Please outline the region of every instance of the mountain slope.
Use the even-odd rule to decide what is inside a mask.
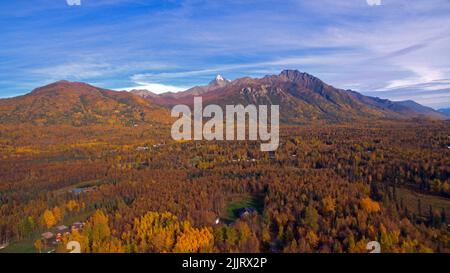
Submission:
[[[280,105],[280,113],[282,121],[287,122],[301,123],[316,120],[325,120],[335,122],[346,121],[363,118],[380,118],[387,117],[388,113],[369,106],[353,97],[351,93],[337,89],[308,74],[293,70],[286,70],[277,75],[267,76],[261,79],[244,78],[235,81],[230,85],[217,92],[220,94],[205,94],[206,101],[211,102],[216,102],[220,104],[276,104]]]
[[[39,124],[69,124],[74,125],[105,124],[112,124],[131,125],[144,122],[150,122],[165,123],[169,121],[170,114],[168,110],[145,99],[127,92],[119,92],[96,87],[83,83],[61,81],[36,89],[26,95],[13,98],[0,100],[0,123],[25,123],[29,122]]]

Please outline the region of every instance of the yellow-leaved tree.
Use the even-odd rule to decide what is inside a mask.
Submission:
[[[371,213],[379,212],[380,210],[380,206],[378,202],[372,200],[371,198],[367,197],[365,198],[363,198],[360,203],[362,207],[366,212]]]
[[[168,212],[158,213],[160,212],[148,212],[143,216],[134,220],[133,231],[125,234],[122,238],[126,238],[128,249],[135,252],[209,252],[213,250],[213,244],[214,240],[213,233],[211,228],[195,228],[187,221],[180,222],[176,216]]]
[[[56,224],[56,220],[54,215],[52,211],[47,209],[44,213],[43,216],[43,223],[47,226],[45,227],[50,228],[52,227]]]
[[[214,239],[212,229],[208,227],[198,228],[192,227],[188,221],[184,221],[182,225],[182,232],[177,238],[175,246],[172,252],[183,253],[212,252]]]

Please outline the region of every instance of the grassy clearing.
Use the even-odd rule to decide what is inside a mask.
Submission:
[[[0,250],[0,253],[35,253],[37,252],[35,248],[34,247],[34,241],[31,239],[26,239],[28,240],[24,240],[11,243],[11,244],[4,249]]]
[[[4,249],[0,250],[0,253],[38,253],[34,246],[35,240],[39,239],[41,235],[44,231],[40,231],[34,233],[30,238],[17,241],[13,242],[8,246]],[[82,221],[86,221],[86,219],[93,214],[93,211],[86,211],[76,215],[66,217],[62,223],[57,224],[57,226],[62,224],[67,226],[71,226],[75,222]],[[56,234],[57,232],[55,227],[54,227],[47,230]],[[44,253],[54,248],[50,247],[41,251]]]
[[[413,212],[419,216],[418,206],[418,200],[421,199],[421,214],[420,216],[425,217],[429,217],[429,206],[431,205],[434,211],[440,211],[444,209],[447,215],[447,220],[450,212],[450,199],[442,197],[432,195],[428,195],[420,193],[415,192],[411,190],[403,188],[398,188],[397,193],[399,198],[403,199],[403,204],[407,207],[409,211]]]
[[[246,207],[252,207],[256,209],[258,213],[262,213],[264,202],[263,196],[246,194],[244,195],[239,195],[231,197],[225,211],[222,216],[221,220],[228,224],[234,222],[238,218],[237,211],[238,209]]]

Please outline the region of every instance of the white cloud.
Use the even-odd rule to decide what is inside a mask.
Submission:
[[[81,0],[66,0],[67,4],[70,6],[76,5],[80,6],[81,4]]]
[[[366,0],[367,4],[370,6],[377,6],[381,5],[381,0]]]
[[[141,84],[131,87],[121,88],[115,89],[120,91],[121,90],[129,91],[134,90],[147,90],[152,92],[158,94],[169,92],[176,92],[183,91],[188,89],[188,87],[184,87],[154,83],[141,83]]]
[[[443,78],[444,74],[440,71],[429,67],[406,67],[405,69],[409,70],[415,74],[415,76],[402,79],[398,79],[390,81],[388,85],[379,90],[384,91],[395,89],[413,87],[419,85],[433,84]]]

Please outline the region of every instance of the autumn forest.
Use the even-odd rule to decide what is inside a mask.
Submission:
[[[379,241],[383,252],[449,252],[450,176],[450,124],[446,121],[385,121],[364,123],[282,125],[280,132],[280,146],[276,152],[260,152],[258,141],[171,141],[168,124],[112,125],[95,124],[82,126],[62,125],[0,124],[0,245],[7,245],[1,252],[67,252],[66,243],[74,240],[80,242],[82,252],[365,252],[368,241]],[[66,226],[70,231],[62,232],[57,239],[42,237],[46,232],[55,235]],[[79,223],[79,228],[72,228],[73,223]]]

